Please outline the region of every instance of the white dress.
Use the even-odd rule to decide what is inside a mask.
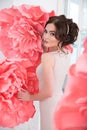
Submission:
[[[40,130],[54,130],[53,117],[53,113],[54,115],[55,108],[63,93],[62,91],[62,87],[63,85],[64,79],[68,70],[70,62],[70,54],[59,53],[56,51],[54,52],[50,52],[54,57],[55,61],[54,70],[54,82],[55,80],[54,88],[54,92],[52,97],[47,99],[43,101],[40,101],[39,106],[40,104]],[[37,69],[37,75],[39,79],[39,86],[40,88],[43,87],[43,83],[42,70],[42,65],[40,64]]]

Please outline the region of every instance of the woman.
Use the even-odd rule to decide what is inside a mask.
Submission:
[[[41,63],[37,68],[37,74],[39,81],[39,92],[38,94],[30,95],[26,90],[22,90],[18,95],[19,100],[31,101],[31,100],[35,101],[39,101],[40,105],[40,128],[41,126],[40,130],[54,130],[53,119],[53,114],[57,103],[60,99],[62,95],[62,87],[65,76],[68,70],[70,60],[70,56],[69,45],[74,43],[76,41],[78,34],[78,29],[79,31],[77,24],[72,21],[72,19],[68,19],[63,15],[59,15],[61,16],[56,16],[50,17],[45,26],[44,31],[42,38],[42,44],[44,52],[42,55],[41,59]]]

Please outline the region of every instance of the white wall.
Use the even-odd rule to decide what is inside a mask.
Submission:
[[[66,13],[64,12],[65,10],[65,4],[66,0],[57,0],[57,15],[60,15]]]
[[[0,0],[0,9],[11,7],[13,4],[13,0]]]
[[[54,10],[57,16],[58,15],[65,13],[64,12],[64,6],[65,0],[0,0],[0,9],[7,8],[11,7],[13,5],[17,6],[23,4],[36,5],[40,5],[41,6],[48,11]]]
[[[59,0],[13,0],[14,2],[13,1],[14,5],[28,4],[33,5],[40,5],[41,6],[48,11],[55,10],[56,14],[57,12],[57,1]]]

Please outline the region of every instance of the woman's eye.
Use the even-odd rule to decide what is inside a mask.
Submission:
[[[55,33],[50,33],[51,36],[55,37]]]
[[[47,33],[47,30],[44,30],[44,33]]]

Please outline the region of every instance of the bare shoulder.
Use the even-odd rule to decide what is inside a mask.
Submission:
[[[49,53],[43,53],[41,58],[43,62],[43,60],[50,60],[54,58],[54,56]]]
[[[41,62],[44,63],[50,64],[53,65],[54,63],[54,56],[52,54],[48,53],[43,53],[41,58]]]

